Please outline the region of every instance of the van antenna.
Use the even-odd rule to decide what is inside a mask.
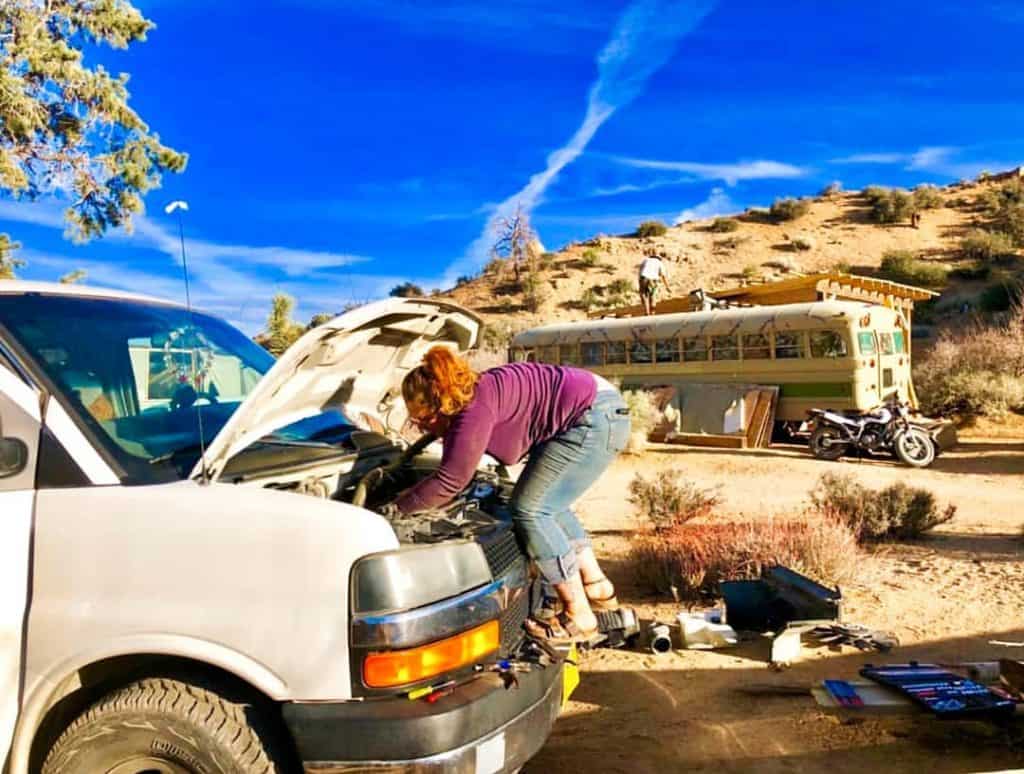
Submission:
[[[186,300],[186,308],[190,326],[195,328],[193,311],[190,294],[190,278],[188,269],[183,226],[182,212],[187,212],[189,208],[187,202],[181,200],[177,200],[172,202],[165,207],[165,213],[169,215],[176,213],[178,222],[181,254]],[[200,484],[209,484],[207,465],[204,432],[201,407],[196,405],[196,410],[199,438],[201,473]]]

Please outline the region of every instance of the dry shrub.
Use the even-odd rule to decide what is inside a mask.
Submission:
[[[679,525],[697,518],[709,516],[720,502],[719,489],[701,489],[692,482],[681,478],[676,472],[669,470],[662,470],[650,481],[637,472],[629,487],[630,501],[643,516],[647,517],[654,526],[659,529]]]
[[[955,518],[956,507],[950,504],[943,510],[939,510],[934,496],[929,490],[910,486],[900,481],[881,490],[875,490],[858,483],[852,476],[827,473],[821,477],[811,495],[813,507],[827,519],[848,526],[859,542],[870,542],[891,539],[912,539],[921,537],[926,532]]]
[[[642,432],[645,436],[650,433],[659,420],[659,412],[653,397],[650,392],[640,389],[632,390],[623,390],[621,394],[629,410],[632,429],[635,432]]]
[[[706,229],[710,232],[717,233],[729,233],[737,231],[740,226],[739,222],[733,218],[726,218],[720,217],[713,220]]]
[[[663,222],[659,220],[649,220],[641,223],[636,230],[636,236],[641,238],[648,237],[652,237],[664,235],[668,229],[667,225]]]
[[[776,222],[792,221],[804,216],[810,210],[810,203],[803,199],[785,198],[783,199],[777,199],[771,206],[769,210],[769,216]]]
[[[923,411],[930,415],[956,415],[967,418],[977,416],[1000,416],[1011,410],[1024,409],[1024,307],[1014,308],[1003,322],[993,325],[977,323],[959,332],[944,332],[926,356],[914,364],[914,382],[920,397]]]
[[[883,256],[879,271],[881,275],[896,282],[929,287],[936,287],[944,285],[948,280],[948,269],[942,266],[933,264],[920,260],[913,251],[896,249],[886,251]]]
[[[844,525],[829,519],[794,520],[712,523],[690,523],[642,533],[634,541],[630,556],[639,582],[661,592],[674,589],[684,598],[696,598],[718,594],[719,581],[760,577],[767,568],[782,564],[825,584],[842,584],[853,578],[861,557],[853,532]]]
[[[974,229],[965,236],[960,243],[961,254],[965,259],[983,262],[1015,257],[1015,251],[1013,241],[1008,235],[1000,232],[992,232],[981,229]]]

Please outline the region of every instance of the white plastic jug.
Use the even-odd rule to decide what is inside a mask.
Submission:
[[[692,614],[683,612],[677,616],[681,630],[684,647],[691,649],[711,649],[735,645],[738,637],[732,627],[726,624],[719,624],[713,623],[706,619],[703,614]]]

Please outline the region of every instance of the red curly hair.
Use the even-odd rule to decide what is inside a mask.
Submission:
[[[403,396],[407,404],[419,400],[435,412],[448,416],[457,414],[466,407],[473,398],[479,376],[471,367],[467,361],[446,347],[438,345],[431,348],[424,357],[422,363],[407,374],[402,383]]]

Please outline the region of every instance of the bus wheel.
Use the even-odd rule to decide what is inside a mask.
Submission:
[[[832,461],[837,460],[847,451],[848,446],[841,431],[834,427],[827,425],[822,425],[815,429],[809,440],[809,447],[815,458]]]
[[[901,432],[897,433],[894,439],[894,445],[897,457],[906,464],[913,467],[922,468],[930,466],[935,458],[935,447],[930,435],[916,427],[911,427]]]

